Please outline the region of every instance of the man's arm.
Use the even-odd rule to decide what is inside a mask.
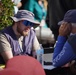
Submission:
[[[10,58],[12,58],[13,57],[12,50],[10,45],[6,37],[5,38],[5,34],[4,36],[1,32],[0,35],[0,53],[6,63]]]
[[[75,59],[76,57],[76,56],[73,51],[72,48],[68,42],[65,43],[62,49],[62,43],[64,42],[60,43],[61,41],[59,43],[59,39],[56,45],[54,50],[53,61],[53,65],[57,67],[61,67],[62,66]],[[60,36],[60,38],[61,38],[61,37]]]
[[[55,58],[61,51],[67,39],[66,38],[62,36],[58,36],[58,38],[54,47],[54,51],[53,58]]]
[[[36,51],[40,49],[40,46],[36,36],[35,36],[33,44],[33,57],[37,58],[35,57],[37,57]]]
[[[5,62],[6,63],[9,59],[13,58],[12,51],[5,51],[1,53],[2,56]]]
[[[43,54],[44,53],[44,49],[42,48],[41,43],[40,45],[36,36],[35,35],[33,46],[34,56],[36,56],[38,54]]]
[[[72,50],[72,48],[68,42],[65,40],[67,40],[66,37],[70,34],[71,30],[71,24],[66,22],[65,22],[60,26],[59,31],[59,36],[54,50],[53,61],[53,65],[57,67],[58,67],[62,66],[68,63],[69,62],[74,59],[74,55],[75,55]],[[70,54],[70,55],[69,56],[69,54]]]
[[[35,51],[40,49],[40,45],[36,36],[35,35],[33,46],[33,50],[35,50]]]

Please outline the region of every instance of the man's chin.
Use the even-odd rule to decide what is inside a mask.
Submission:
[[[23,36],[28,36],[28,34],[27,34]]]
[[[21,36],[28,36],[28,34],[24,34]]]
[[[24,36],[28,36],[29,32],[23,32],[22,35]]]

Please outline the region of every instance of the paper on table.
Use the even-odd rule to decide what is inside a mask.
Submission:
[[[46,69],[51,70],[57,67],[54,66],[52,65],[43,65],[43,68]]]

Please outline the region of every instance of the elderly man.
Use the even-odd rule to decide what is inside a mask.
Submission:
[[[59,35],[56,43],[55,46],[53,58],[53,65],[56,67],[60,67],[65,65],[65,63],[68,67],[69,65],[68,61],[69,62],[73,60],[76,60],[76,9],[74,10],[75,9],[67,11],[65,15],[64,14],[64,19],[60,22],[57,24],[61,25],[59,29]]]
[[[4,63],[5,60],[6,63],[9,59],[13,58],[13,56],[22,55],[36,56],[35,55],[36,50],[40,50],[40,46],[36,36],[35,34],[34,27],[35,27],[39,26],[39,22],[36,22],[34,19],[34,14],[29,11],[25,10],[19,10],[17,14],[14,15],[14,17],[11,17],[13,21],[13,22],[12,26],[10,26],[4,29],[0,32],[0,63]],[[4,61],[2,60],[4,59]]]

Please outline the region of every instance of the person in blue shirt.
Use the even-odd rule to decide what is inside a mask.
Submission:
[[[60,25],[59,31],[59,35],[57,39],[57,43],[56,41],[53,57],[53,65],[56,67],[61,67],[65,65],[66,64],[68,64],[69,67],[69,62],[74,61],[72,60],[76,60],[76,9],[72,9],[74,10],[70,10],[66,12],[62,21],[58,22],[58,25]]]

